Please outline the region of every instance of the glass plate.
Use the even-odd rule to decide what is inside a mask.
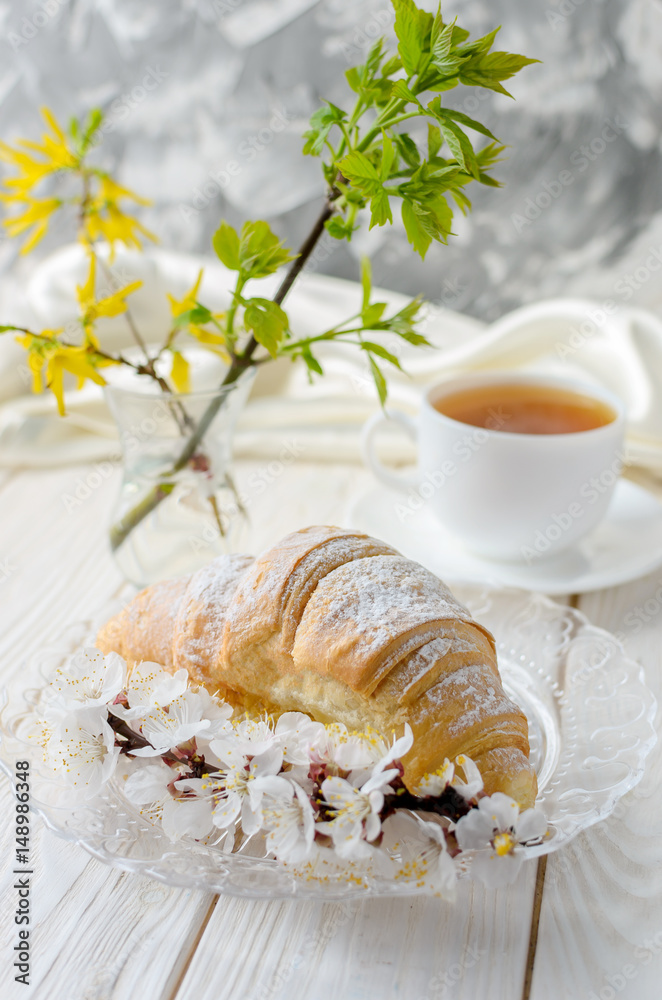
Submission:
[[[452,588],[477,619],[494,632],[504,686],[525,712],[529,721],[532,761],[540,782],[538,802],[547,816],[551,835],[544,843],[523,850],[529,859],[560,849],[581,831],[608,816],[619,799],[640,781],[647,755],[655,744],[655,698],[645,685],[642,667],[627,657],[620,643],[609,633],[590,624],[578,610],[559,605],[542,596],[513,590],[482,588],[463,583]],[[240,844],[202,843],[189,838],[173,843],[122,796],[119,786],[111,782],[97,798],[76,807],[62,805],[62,788],[40,777],[32,744],[27,747],[21,733],[43,682],[71,651],[92,640],[97,627],[89,623],[70,628],[56,648],[45,649],[20,672],[22,689],[9,692],[1,716],[0,766],[13,781],[16,759],[32,760],[33,808],[56,834],[75,842],[106,863],[175,885],[246,897],[346,898],[351,896],[412,895],[427,891],[374,870],[351,864],[351,881],[347,881],[347,867],[324,866],[311,877],[264,856],[264,842],[259,834]]]

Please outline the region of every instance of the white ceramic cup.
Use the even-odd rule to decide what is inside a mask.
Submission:
[[[382,483],[402,493],[403,515],[412,514],[427,503],[441,525],[469,550],[486,557],[501,560],[530,562],[533,558],[546,557],[569,547],[592,531],[605,514],[622,466],[625,417],[623,403],[608,390],[552,376],[514,375],[504,372],[457,378],[432,387],[424,395],[417,420],[395,409],[374,415],[364,426],[362,438],[363,459]],[[572,390],[606,403],[616,416],[613,421],[591,430],[557,434],[512,433],[498,428],[508,424],[495,410],[494,428],[481,428],[462,423],[439,412],[434,405],[446,396],[475,386],[526,384]],[[384,467],[375,453],[375,438],[381,425],[390,420],[397,421],[418,444],[418,470],[412,475],[399,475]]]

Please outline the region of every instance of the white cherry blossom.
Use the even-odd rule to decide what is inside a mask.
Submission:
[[[402,737],[393,741],[390,747],[384,740],[380,740],[378,746],[373,747],[373,750],[379,749],[379,754],[371,767],[352,770],[348,776],[348,781],[356,787],[362,788],[369,779],[378,775],[385,771],[394,761],[399,760],[407,753],[413,744],[413,734],[409,724],[405,724],[405,731]],[[391,776],[390,781],[399,775],[398,769],[392,769],[388,772]]]
[[[546,832],[547,823],[541,810],[529,809],[521,813],[518,804],[506,794],[498,792],[479,800],[478,807],[459,819],[455,831],[460,850],[479,850],[472,862],[472,875],[492,887],[508,884],[516,878],[523,861],[523,853],[518,849],[520,845],[541,840]]]
[[[305,766],[307,771],[310,766],[312,748],[324,737],[325,729],[324,725],[311,719],[308,715],[298,712],[287,712],[280,716],[276,723],[274,732],[279,741],[282,748],[284,761],[293,765]]]
[[[189,679],[187,671],[183,668],[172,674],[165,671],[161,665],[148,661],[143,661],[133,667],[129,674],[126,688],[128,707],[120,704],[111,707],[112,714],[127,721],[140,718],[156,708],[164,708],[183,694],[187,690]]]
[[[73,789],[85,797],[93,797],[109,779],[113,773],[119,756],[119,747],[115,747],[115,735],[106,720],[95,717],[94,712],[77,715],[73,715],[68,723],[63,722],[58,732],[53,730],[44,747],[44,761]]]
[[[443,828],[439,823],[425,820],[406,811],[396,811],[383,823],[384,837],[383,844],[400,859],[395,866],[395,878],[414,883],[419,887],[424,885],[432,892],[450,901],[455,899],[456,892],[457,872],[455,864],[449,853]]]
[[[311,746],[311,761],[322,764],[330,764],[345,772],[354,772],[355,777],[352,783],[360,783],[371,775],[376,765],[381,764],[383,769],[394,760],[402,757],[410,749],[413,742],[413,736],[409,725],[405,724],[405,733],[390,746],[381,734],[376,731],[368,729],[362,732],[350,732],[341,722],[325,725]]]
[[[130,751],[133,755],[146,757],[157,756],[173,750],[209,728],[210,724],[209,719],[203,718],[204,702],[197,692],[189,689],[168,704],[167,708],[156,706],[142,717],[140,727],[141,733],[152,745]]]
[[[380,835],[381,823],[379,815],[384,803],[384,791],[392,779],[400,773],[396,769],[382,770],[371,777],[359,789],[339,776],[328,777],[322,782],[321,789],[324,798],[332,815],[332,819],[318,823],[316,829],[332,838],[335,850],[340,857],[347,859],[360,859],[369,857],[371,853],[366,842],[374,841]]]
[[[259,756],[272,749],[278,748],[282,762],[282,751],[279,746],[279,741],[269,721],[263,718],[257,719],[244,718],[237,720],[232,720],[216,738],[210,741],[210,749],[224,765],[232,767],[242,767],[246,757]]]
[[[112,702],[125,687],[127,671],[125,660],[116,653],[103,654],[96,648],[86,647],[74,654],[64,667],[57,670],[53,679],[44,692],[44,703],[54,712],[58,712],[62,715],[80,710],[99,709],[100,717],[105,718],[107,705]]]
[[[217,696],[209,693],[205,687],[198,687],[196,693],[202,704],[203,717],[209,720],[210,724],[208,728],[199,737],[208,741],[214,738],[222,737],[231,727],[230,719],[233,713],[232,706]]]
[[[436,797],[440,796],[453,781],[455,774],[455,766],[446,758],[444,764],[435,771],[427,774],[422,778],[416,789],[417,796],[431,796]]]
[[[140,811],[152,822],[161,822],[165,833],[174,841],[186,835],[199,839],[206,837],[212,830],[211,798],[202,794],[203,779],[183,779],[163,762],[146,764],[130,774],[124,786],[124,793],[131,802],[142,807]]]
[[[300,863],[309,859],[312,855],[315,833],[315,814],[308,794],[296,782],[286,781],[275,794],[267,792],[263,801],[262,810],[264,828],[267,832],[266,841],[267,849],[283,862]]]
[[[471,758],[465,755],[459,755],[453,764],[446,758],[443,765],[435,771],[425,775],[421,780],[416,790],[417,795],[439,797],[451,785],[467,802],[476,798],[483,788],[483,780],[478,768]],[[457,768],[461,769],[464,779],[459,776]]]
[[[483,789],[484,785],[481,774],[477,766],[472,759],[465,755],[459,755],[455,760],[455,773],[452,783],[453,787],[468,801],[475,799]],[[457,774],[457,767],[461,768],[464,775],[464,781]]]
[[[228,828],[239,818],[244,833],[249,836],[257,832],[263,825],[263,796],[268,793],[278,796],[289,783],[285,777],[278,776],[282,766],[282,750],[276,746],[271,746],[262,753],[251,758],[239,757],[217,772],[211,773],[203,779],[203,790],[211,794],[213,801],[212,812],[214,825],[222,829]]]

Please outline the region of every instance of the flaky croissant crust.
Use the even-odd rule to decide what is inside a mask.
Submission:
[[[323,525],[294,532],[255,560],[245,556],[220,557],[190,577],[159,583],[143,591],[101,629],[96,643],[103,652],[116,651],[130,663],[151,659],[174,671],[184,667],[193,679],[250,713],[304,711],[322,722],[341,721],[351,729],[373,728],[388,736],[401,733],[407,721],[414,732],[414,745],[404,759],[406,784],[414,790],[423,776],[463,753],[472,758],[481,770],[488,794],[498,790],[511,794],[524,808],[534,804],[537,780],[529,761],[528,725],[524,714],[503,692],[492,634],[476,622],[436,576],[383,543],[358,532]]]

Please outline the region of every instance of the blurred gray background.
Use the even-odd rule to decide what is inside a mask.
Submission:
[[[391,5],[385,0],[0,0],[0,138],[40,135],[39,105],[48,104],[63,119],[101,105],[109,119],[97,156],[126,184],[154,200],[141,217],[166,247],[206,252],[221,215],[236,224],[245,218],[267,217],[282,237],[296,247],[319,209],[323,188],[318,160],[301,157],[301,134],[321,95],[343,105],[350,99],[343,71],[362,60],[378,33],[393,37]],[[511,148],[496,173],[506,186],[501,190],[473,186],[475,212],[468,220],[456,215],[456,236],[447,247],[433,246],[423,264],[411,251],[400,225],[357,233],[350,247],[326,239],[312,264],[321,272],[356,278],[358,256],[370,253],[376,282],[485,319],[494,319],[515,306],[542,297],[577,294],[662,308],[658,270],[662,260],[662,2],[654,0],[448,0],[441,11],[478,35],[502,23],[497,47],[542,59],[508,84],[517,101],[482,90],[459,88],[444,95],[449,104],[483,120]],[[18,246],[5,238],[0,243],[0,268],[5,272],[14,262]],[[63,224],[39,249],[41,256],[73,234]],[[436,10],[436,0],[420,4]]]

